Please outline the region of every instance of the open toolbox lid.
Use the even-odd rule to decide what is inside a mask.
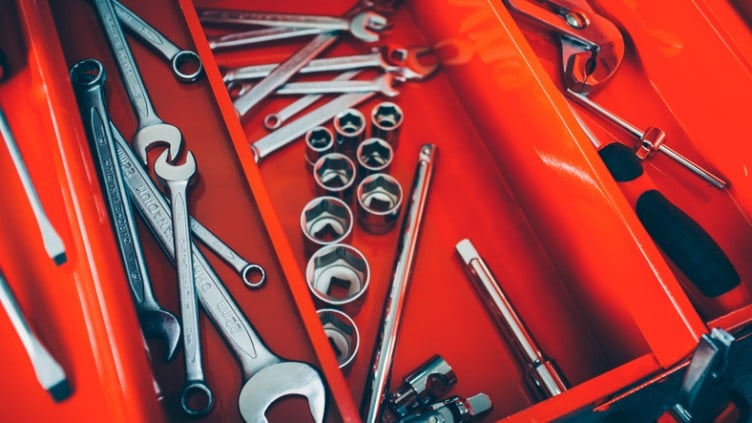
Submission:
[[[423,234],[412,289],[425,295],[412,294],[405,313],[416,317],[404,323],[392,385],[444,341],[448,330],[481,347],[468,359],[466,343],[441,347],[456,363],[462,393],[484,389],[500,399],[489,418],[550,420],[597,401],[687,357],[709,324],[732,328],[750,320],[748,303],[733,297],[714,304],[681,289],[686,285],[640,225],[629,203],[582,132],[558,86],[556,52],[546,35],[534,35],[499,3],[461,2],[438,6],[415,0],[391,17],[396,22],[389,41],[429,43],[443,54],[442,74],[418,86],[406,86],[398,103],[416,120],[406,126],[394,175],[407,187],[414,162],[410,149],[426,140],[436,141],[442,151],[428,214],[433,230]],[[42,322],[42,338],[62,354],[62,366],[73,373],[75,395],[57,407],[39,391],[27,366],[11,369],[25,388],[7,387],[1,395],[15,399],[28,390],[36,394],[0,407],[0,416],[65,416],[105,415],[132,421],[179,418],[173,404],[162,410],[154,399],[150,367],[141,342],[95,172],[65,70],[87,52],[98,52],[114,82],[119,79],[105,41],[96,37],[77,43],[82,29],[97,22],[88,5],[65,1],[54,5],[5,2],[18,17],[13,36],[27,41],[10,58],[25,65],[0,87],[0,100],[15,131],[44,142],[20,146],[42,197],[72,254],[61,269],[44,262],[25,270],[21,265],[44,256],[32,237],[22,235],[34,226],[16,186],[0,257],[12,257],[2,266],[25,307],[50,309],[45,319],[67,322],[54,330]],[[205,171],[194,212],[267,268],[271,281],[281,284],[263,296],[230,288],[267,343],[319,366],[330,390],[328,420],[357,420],[357,407],[387,279],[396,233],[379,238],[356,233],[355,242],[382,272],[356,319],[365,340],[359,361],[343,378],[320,328],[302,273],[306,263],[296,221],[301,205],[310,198],[300,146],[292,146],[257,166],[247,143],[261,135],[260,114],[241,126],[224,90],[217,64],[242,62],[242,53],[213,57],[190,1],[167,5],[128,4],[183,45],[195,44],[207,67],[207,79],[197,89],[180,87],[183,96],[175,99],[170,71],[142,47],[135,47],[140,67],[161,84],[148,83],[160,111],[179,122]],[[738,268],[745,290],[752,270],[744,253],[752,238],[745,215],[749,209],[744,169],[746,145],[717,148],[705,139],[720,133],[725,143],[744,131],[740,108],[728,108],[729,92],[741,96],[750,86],[747,73],[749,51],[724,40],[748,29],[735,20],[719,31],[719,22],[702,13],[732,16],[733,9],[699,3],[675,20],[668,18],[673,9],[640,3],[640,8],[602,9],[604,15],[613,16],[638,45],[613,83],[614,92],[598,94],[605,104],[653,117],[693,153],[709,161],[733,182],[728,193],[711,191],[662,161],[645,166],[658,186],[712,232]],[[519,385],[521,371],[469,287],[445,289],[465,280],[452,248],[456,240],[471,235],[545,349],[557,359],[576,386],[564,395],[535,405]],[[209,419],[237,419],[235,398],[240,384],[236,365],[206,320],[202,321],[208,368],[221,401]],[[701,54],[725,61],[731,75],[717,82],[727,88],[705,93],[714,108],[692,107],[697,94],[681,89],[698,74],[670,72],[678,57],[683,65],[701,68]],[[665,16],[677,43],[668,46],[637,41],[649,17]],[[168,402],[174,398],[182,383],[181,364],[166,366],[151,364]],[[135,126],[122,87],[109,84],[112,119],[129,129]],[[157,247],[146,243],[150,269],[160,280],[172,281],[172,272]],[[286,11],[337,14],[344,4],[298,6],[282,2],[268,7]],[[154,287],[172,310],[178,309],[170,286]],[[637,84],[645,91],[633,102],[618,101]],[[232,193],[243,193],[231,210],[219,203]],[[77,282],[60,291],[60,271]],[[211,7],[242,8],[242,3],[226,0]],[[20,345],[13,345],[14,362],[26,360]],[[440,316],[452,304],[464,317]],[[620,137],[603,125],[595,125],[597,133]],[[59,152],[49,167],[45,146]],[[224,281],[232,286],[235,274],[220,270]],[[290,48],[264,52],[271,60]],[[479,365],[496,359],[502,362],[497,369]],[[11,165],[4,166],[8,181],[15,177]],[[717,119],[718,127],[707,123],[708,112]],[[340,53],[360,47],[347,42]],[[223,187],[213,198],[208,186]],[[18,280],[41,280],[36,287]],[[487,375],[469,375],[480,368]],[[232,218],[244,223],[234,228]]]

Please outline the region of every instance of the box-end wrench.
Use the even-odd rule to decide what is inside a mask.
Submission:
[[[200,58],[195,51],[181,49],[160,32],[118,1],[112,0],[119,21],[123,25],[139,38],[151,47],[158,53],[171,65],[171,69],[176,78],[182,82],[195,82],[203,75],[203,66]],[[184,70],[189,68],[189,72]]]
[[[299,70],[299,74],[307,74],[323,72],[342,71],[370,68],[379,68],[385,72],[394,73],[407,80],[417,80],[426,78],[437,69],[437,64],[424,65],[418,61],[418,57],[428,54],[431,50],[425,47],[419,47],[403,48],[390,46],[367,54],[323,58],[311,60],[309,64]],[[279,65],[278,63],[256,65],[224,70],[223,81],[227,84],[238,81],[252,80],[265,77]],[[394,60],[400,64],[393,63]]]
[[[279,27],[272,27],[270,28],[265,28],[226,34],[214,37],[208,37],[208,41],[209,45],[212,50],[217,50],[225,48],[239,47],[257,44],[272,41],[320,34],[322,31],[316,28],[302,28],[298,29]]]
[[[305,46],[290,57],[273,70],[268,76],[263,79],[248,92],[234,101],[235,110],[242,119],[247,116],[249,111],[262,100],[272,93],[280,86],[284,84],[302,68],[317,56],[317,55],[330,46],[338,39],[340,32],[326,32],[318,35]],[[372,17],[369,20],[376,22],[382,22],[386,25],[386,18],[372,12],[363,12]],[[355,9],[361,6],[356,4]]]
[[[154,171],[158,178],[166,185],[170,195],[174,249],[174,260],[177,271],[183,335],[185,374],[185,385],[181,393],[181,406],[184,412],[191,416],[204,416],[211,410],[214,404],[214,396],[206,382],[203,368],[198,303],[194,279],[187,195],[189,185],[196,172],[196,162],[192,152],[188,151],[183,164],[175,165],[168,163],[167,158],[169,152],[165,149],[154,162]]]
[[[193,235],[236,271],[246,285],[251,288],[260,288],[266,281],[266,274],[264,268],[257,264],[250,263],[242,257],[196,219],[191,216],[190,225]],[[159,196],[164,199],[144,168],[140,166],[138,160],[130,149],[126,149],[121,155],[119,151],[120,166],[127,166],[134,169],[129,183],[126,184],[132,198],[146,192],[151,196]],[[127,146],[127,142],[119,131],[111,125],[114,138],[117,146]]]
[[[238,360],[241,367],[243,384],[238,400],[241,417],[247,422],[268,422],[264,414],[271,404],[286,396],[295,395],[306,398],[314,421],[323,423],[326,406],[326,389],[318,370],[305,362],[285,361],[269,350],[258,335],[197,247],[192,244],[193,271],[200,303],[210,319]],[[173,233],[169,206],[161,195],[155,195],[149,190],[138,190],[140,165],[131,162],[126,157],[129,148],[122,138],[116,137],[116,146],[126,184],[134,195],[134,202],[161,246],[170,258],[174,258]]]
[[[135,60],[118,21],[111,0],[92,0],[118,65],[129,98],[137,116],[138,128],[132,139],[133,147],[143,163],[147,165],[147,150],[157,144],[167,144],[169,148],[170,161],[174,161],[179,153],[182,146],[182,135],[177,127],[162,121],[156,114],[136,64]]]
[[[60,237],[47,216],[24,161],[7,120],[2,110],[0,108],[0,132],[8,150],[30,205],[40,231],[44,247],[48,255],[56,265],[61,265],[67,261],[65,247]]]
[[[49,393],[57,403],[72,395],[72,389],[61,366],[49,352],[34,334],[26,320],[16,299],[4,275],[0,269],[0,302],[8,315],[15,330],[20,338],[33,366],[37,379],[42,387]]]
[[[376,95],[376,92],[354,93],[343,94],[318,108],[301,117],[254,142],[250,146],[257,163],[273,152],[289,144],[305,134],[306,131],[327,121],[332,118],[338,113],[345,109],[353,107],[367,100]]]
[[[378,423],[391,372],[401,316],[418,241],[420,229],[434,168],[437,147],[432,144],[424,144],[420,150],[408,202],[406,206],[390,284],[383,312],[376,343],[370,364],[361,408],[361,415],[366,423]]]
[[[166,362],[174,358],[178,348],[181,330],[177,317],[160,306],[155,298],[143,253],[133,211],[127,196],[116,153],[104,95],[104,86],[107,76],[102,63],[91,58],[77,62],[70,70],[70,75],[77,96],[82,117],[101,176],[103,189],[109,208],[129,286],[135,301],[137,312],[144,336],[149,339],[157,338],[164,342]]]
[[[386,28],[387,22],[385,18],[373,12],[362,12],[348,18],[341,18],[329,16],[257,12],[234,10],[212,9],[201,9],[197,11],[201,23],[215,24],[252,25],[256,26],[279,27],[298,29],[316,29],[320,31],[348,31],[355,37],[366,42],[376,42],[379,38],[377,32]]]

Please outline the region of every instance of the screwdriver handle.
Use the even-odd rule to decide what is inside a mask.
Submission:
[[[638,218],[656,244],[669,258],[704,295],[711,298],[719,296],[731,290],[740,284],[740,278],[733,265],[720,247],[706,231],[692,218],[668,200],[665,196],[655,189],[647,189],[638,195],[635,207]],[[600,149],[599,154],[609,171],[617,182],[627,182],[635,180],[643,175],[643,166],[630,147],[615,141]]]

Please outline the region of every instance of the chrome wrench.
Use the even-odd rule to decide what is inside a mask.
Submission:
[[[319,372],[307,363],[282,360],[267,348],[197,247],[192,244],[193,269],[199,300],[203,308],[238,360],[242,371],[243,386],[239,396],[239,407],[242,418],[247,422],[266,422],[265,411],[273,403],[285,396],[296,395],[306,397],[315,422],[323,422],[326,405],[326,390]],[[174,258],[173,233],[169,206],[161,195],[154,195],[148,190],[134,191],[134,202],[163,249],[169,257]],[[116,147],[126,184],[132,187],[140,184],[138,175],[142,168],[126,158],[130,150],[124,139],[115,135]]]
[[[181,49],[160,32],[118,1],[112,0],[116,14],[121,24],[146,43],[158,53],[171,65],[171,69],[176,78],[182,82],[195,82],[200,78],[203,72],[203,66],[200,58],[195,51]],[[187,72],[181,70],[187,65],[194,70]]]
[[[102,64],[98,60],[88,59],[77,62],[69,71],[79,103],[80,110],[101,175],[103,188],[111,216],[130,289],[135,301],[138,316],[145,338],[160,338],[165,344],[165,361],[173,359],[178,349],[181,330],[177,317],[160,306],[155,298],[143,253],[133,211],[126,192],[117,158],[104,95],[104,86],[106,79],[106,73]]]
[[[60,237],[47,216],[29,173],[6,118],[0,108],[0,133],[5,141],[6,146],[23,187],[41,234],[44,247],[48,255],[56,265],[61,265],[67,261],[65,247]]]
[[[394,97],[400,94],[393,86],[397,76],[390,73],[385,73],[371,80],[336,80],[322,81],[300,82],[289,82],[278,88],[275,92],[276,95],[286,95],[331,94],[371,92],[380,93],[388,97]]]
[[[340,32],[327,32],[318,35],[305,46],[282,63],[244,95],[235,100],[234,104],[236,111],[241,118],[244,118],[252,108],[286,82],[320,53],[331,45],[338,39]],[[377,22],[382,22],[385,27],[387,18],[372,12],[363,12],[371,16],[370,20]],[[358,3],[348,14],[354,13],[353,10],[357,10],[361,7]]]
[[[196,219],[191,216],[190,227],[193,235],[234,269],[249,288],[260,288],[266,281],[266,273],[261,265],[249,263]],[[132,198],[145,195],[152,197],[158,196],[166,201],[152,181],[144,168],[140,166],[138,160],[129,148],[119,155],[121,167],[127,166],[133,173],[130,179],[126,181],[126,186]],[[112,125],[112,130],[116,145],[128,145],[120,132]]]
[[[163,122],[156,114],[132,54],[117,18],[111,0],[92,0],[118,65],[129,98],[137,116],[138,127],[132,141],[133,147],[143,163],[147,164],[147,150],[157,144],[167,144],[169,148],[170,161],[174,161],[182,146],[182,136],[178,128],[173,125]]]
[[[254,142],[250,146],[252,150],[256,161],[259,162],[273,152],[289,144],[305,134],[306,131],[331,119],[340,112],[345,109],[353,107],[367,100],[376,95],[375,91],[374,92],[354,93],[343,94],[318,108],[301,117]]]
[[[167,186],[170,196],[174,249],[174,260],[177,271],[183,335],[185,373],[186,383],[181,393],[181,406],[184,412],[191,416],[202,416],[207,414],[214,405],[214,395],[205,380],[202,359],[202,352],[199,325],[199,314],[193,270],[192,245],[190,234],[187,195],[189,185],[196,172],[196,162],[192,152],[188,151],[184,163],[179,165],[173,165],[167,162],[169,151],[164,150],[154,162],[154,171],[158,178]]]
[[[386,28],[386,20],[381,16],[373,12],[365,12],[359,13],[350,18],[341,18],[328,16],[258,12],[235,10],[213,9],[202,9],[198,11],[199,19],[202,23],[213,24],[254,25],[273,27],[279,27],[299,29],[316,29],[320,31],[348,31],[355,37],[367,42],[377,42],[380,36],[374,31],[380,31]]]
[[[208,42],[211,49],[216,50],[225,48],[238,47],[252,45],[270,41],[320,34],[322,31],[315,28],[302,28],[302,29],[278,27],[271,27],[227,34],[215,37],[209,37]]]

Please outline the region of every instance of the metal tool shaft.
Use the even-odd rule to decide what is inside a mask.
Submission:
[[[500,329],[506,334],[510,342],[514,345],[534,384],[543,396],[547,398],[560,394],[567,390],[566,384],[553,363],[546,358],[529,332],[484,261],[469,239],[465,239],[456,244],[456,250],[462,259],[479,295],[486,305]]]
[[[584,95],[568,89],[567,93],[579,103],[588,109],[600,115],[615,124],[635,137],[642,141],[645,136],[645,132],[592,100]],[[727,186],[727,182],[674,150],[664,143],[660,143],[657,147],[657,149],[707,182],[721,190]]]
[[[369,369],[361,410],[361,415],[366,423],[377,423],[389,382],[401,315],[406,296],[409,278],[412,268],[422,220],[434,167],[435,156],[437,148],[432,144],[426,144],[421,147],[409,199],[400,233],[391,282],[383,313],[376,345]]]

